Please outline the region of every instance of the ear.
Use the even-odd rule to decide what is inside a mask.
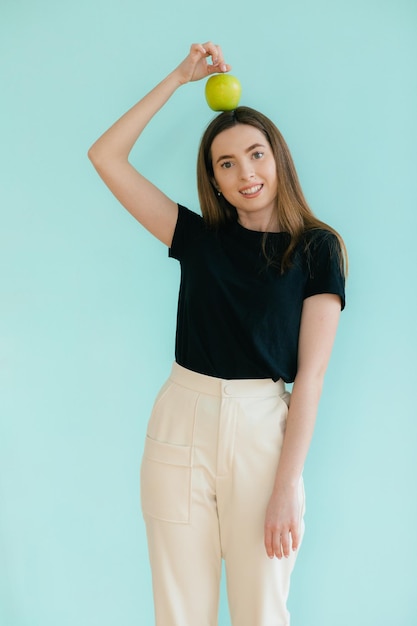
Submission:
[[[211,184],[212,184],[216,192],[220,192],[220,189],[214,177],[211,180]]]

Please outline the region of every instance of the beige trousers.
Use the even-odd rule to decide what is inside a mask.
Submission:
[[[224,380],[202,375],[174,364],[170,377],[158,394],[149,422],[141,471],[141,492],[142,508],[146,524],[153,583],[156,626],[216,626],[218,622],[219,589],[222,557],[225,562],[229,608],[233,626],[288,626],[290,622],[286,605],[291,574],[296,556],[295,552],[287,559],[269,559],[264,548],[264,519],[273,484],[286,424],[288,395],[282,381],[263,380]],[[300,524],[303,531],[304,489],[300,480]]]

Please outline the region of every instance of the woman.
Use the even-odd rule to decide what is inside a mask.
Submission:
[[[290,620],[286,604],[291,573],[303,533],[304,497],[302,471],[312,435],[322,385],[344,299],[343,242],[335,231],[315,218],[304,199],[288,148],[276,127],[264,115],[245,107],[218,115],[203,135],[198,158],[198,188],[203,218],[172,201],[148,181],[128,161],[128,154],[148,122],[180,85],[231,69],[224,61],[220,47],[210,43],[194,44],[183,62],[117,122],[90,149],[89,156],[101,177],[118,199],[143,226],[170,248],[170,255],[182,263],[176,338],[176,359],[170,376],[157,397],[148,427],[141,473],[142,507],[146,523],[153,582],[157,626],[213,626],[217,620],[221,559],[225,559],[229,605],[233,626],[287,626]],[[284,383],[294,382],[290,401]]]

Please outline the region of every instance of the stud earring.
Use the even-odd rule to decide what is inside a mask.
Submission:
[[[219,189],[217,192],[217,196],[220,197],[221,196],[221,192]]]

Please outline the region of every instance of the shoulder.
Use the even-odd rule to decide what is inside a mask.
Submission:
[[[339,247],[338,237],[330,230],[323,228],[313,228],[305,231],[304,232],[301,238],[301,240],[305,247],[309,247],[318,248],[325,246],[330,247]]]
[[[170,249],[170,256],[179,260],[191,242],[195,242],[198,239],[200,235],[206,231],[206,226],[202,216],[182,205],[178,203],[178,216]]]
[[[322,228],[314,228],[305,231],[300,239],[298,248],[300,253],[302,254],[309,264],[317,262],[330,262],[335,261],[339,263],[342,261],[342,252],[339,240],[335,233],[330,230]]]
[[[178,216],[177,221],[176,228],[201,228],[201,229],[205,227],[205,223],[201,215],[178,203]]]

